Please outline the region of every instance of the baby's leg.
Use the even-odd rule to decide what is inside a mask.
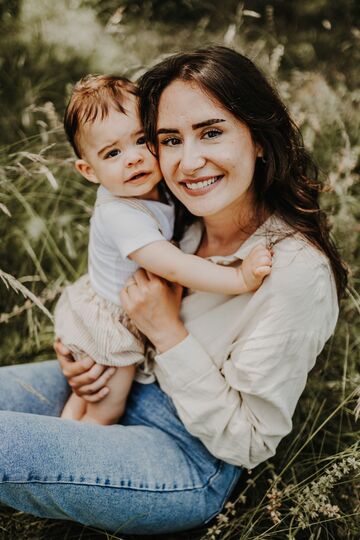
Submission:
[[[108,382],[107,385],[110,391],[107,396],[97,403],[90,403],[86,402],[86,410],[84,414],[80,419],[83,422],[98,423],[96,424],[108,425],[117,423],[125,411],[126,400],[130,390],[135,374],[136,368],[135,364],[130,366],[118,367],[113,375]]]
[[[66,419],[77,420],[81,420],[86,412],[87,404],[85,400],[78,396],[74,393],[72,393],[65,405],[65,406],[61,414],[61,418]]]

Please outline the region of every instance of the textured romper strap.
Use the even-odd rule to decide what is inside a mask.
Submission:
[[[110,194],[99,195],[95,203],[95,207],[100,206],[109,202],[120,200],[124,204],[144,213],[153,219],[155,222],[159,231],[163,234],[161,225],[155,215],[145,204],[134,198],[128,198],[118,197],[114,195]]]

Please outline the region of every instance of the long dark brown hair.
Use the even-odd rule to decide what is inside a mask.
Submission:
[[[319,208],[319,195],[324,189],[318,175],[318,168],[311,157],[305,149],[300,131],[291,119],[283,103],[275,90],[255,65],[246,57],[229,48],[220,46],[213,46],[194,51],[176,54],[157,64],[141,77],[139,83],[141,102],[140,109],[146,136],[150,144],[157,153],[158,145],[156,133],[159,100],[164,89],[174,80],[178,80],[195,82],[209,95],[216,98],[218,102],[238,119],[247,125],[254,141],[263,149],[264,159],[257,159],[254,177],[254,190],[257,207],[275,213],[326,255],[330,262],[335,279],[339,300],[344,293],[347,282],[347,271],[329,234],[329,227],[325,213]],[[183,207],[180,212],[185,221],[190,222],[191,216]]]

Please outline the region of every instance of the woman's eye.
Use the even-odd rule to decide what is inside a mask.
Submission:
[[[138,138],[136,142],[137,145],[142,145],[146,144],[146,140],[145,136],[142,136]]]
[[[217,129],[212,129],[207,131],[206,131],[203,136],[204,138],[209,139],[215,138],[222,134],[222,131]]]
[[[175,137],[169,137],[160,141],[160,144],[166,146],[174,146],[180,144],[181,140]]]
[[[117,156],[122,152],[118,149],[112,149],[105,155],[105,159],[112,158]]]

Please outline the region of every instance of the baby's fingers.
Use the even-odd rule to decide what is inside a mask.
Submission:
[[[265,254],[261,254],[261,255],[257,257],[256,262],[256,267],[267,266],[272,266],[272,259],[269,255]]]
[[[264,266],[259,266],[255,269],[254,273],[256,277],[260,277],[258,278],[264,277],[269,274],[270,274],[271,270],[271,266],[269,265],[262,265]]]

